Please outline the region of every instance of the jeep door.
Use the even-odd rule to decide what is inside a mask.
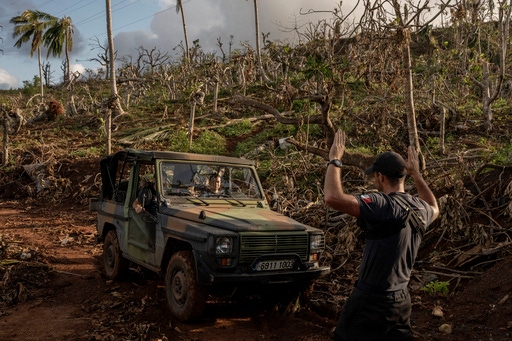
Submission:
[[[151,267],[154,267],[155,243],[156,230],[158,222],[157,214],[151,214],[146,204],[147,197],[142,199],[142,193],[150,193],[148,186],[154,186],[155,178],[155,167],[153,163],[149,163],[138,161],[133,166],[131,181],[132,182],[131,191],[125,203],[126,220],[127,230],[127,246],[128,258],[138,262],[144,263]],[[146,208],[137,214],[134,205],[137,202]]]

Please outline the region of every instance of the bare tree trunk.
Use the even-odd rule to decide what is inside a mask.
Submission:
[[[408,130],[409,140],[409,144],[413,146],[419,151],[419,143],[417,130],[416,125],[416,120],[414,103],[413,88],[412,69],[410,51],[410,33],[408,30],[404,30],[404,35],[406,35],[403,47],[402,49],[405,79],[405,98],[407,113]]]
[[[202,106],[204,103],[205,92],[198,90],[194,92],[190,98],[191,108],[189,127],[189,147],[193,146],[192,145],[194,126],[196,105]]]
[[[68,111],[72,114],[69,116],[77,116],[77,112],[74,100],[74,84],[76,80],[80,77],[80,73],[73,73],[72,75],[70,74],[68,81],[68,87],[70,96],[70,100],[68,104]]]
[[[105,108],[105,123],[106,143],[106,155],[110,155],[112,151],[111,142],[111,135],[112,129],[111,131],[112,119],[112,111],[109,107]]]
[[[71,114],[70,116],[77,116],[78,114],[74,100],[74,96],[72,92],[71,92],[70,96],[70,100],[68,104],[68,109]]]
[[[217,112],[218,108],[217,109],[218,103],[218,98],[219,86],[219,82],[217,79],[215,82],[214,89],[214,93],[213,110],[215,112]]]
[[[196,101],[192,99],[190,102],[191,102],[191,108],[189,124],[189,129],[188,133],[189,137],[189,147],[193,146],[192,145],[193,137],[194,125],[195,115]]]
[[[107,30],[109,50],[110,67],[110,75],[111,95],[114,99],[114,109],[113,107],[115,117],[119,116],[124,113],[124,112],[121,106],[117,90],[116,80],[115,57],[115,51],[114,44],[112,27],[111,6],[111,0],[106,0],[106,10]]]
[[[182,22],[184,34],[185,45],[186,51],[185,56],[187,67],[190,63],[190,58],[191,60],[190,54],[190,50],[188,40],[188,36],[186,26],[186,22],[183,8],[183,4],[182,0],[178,0],[177,3],[176,8],[177,12],[181,12]]]
[[[499,74],[497,83],[493,93],[491,93],[490,72],[489,62],[485,62],[483,68],[484,78],[483,82],[486,87],[483,92],[483,111],[486,118],[486,131],[491,133],[493,125],[493,114],[491,106],[498,96],[501,91],[503,81],[506,75],[506,62],[507,58],[510,32],[510,19],[512,11],[512,0],[509,0],[508,5],[505,1],[499,2],[499,21],[500,51]]]
[[[404,40],[402,48],[402,55],[404,67],[405,83],[405,97],[407,116],[407,124],[409,139],[409,144],[415,148],[418,153],[421,168],[425,169],[425,160],[420,148],[416,120],[413,91],[412,65],[410,51],[410,32],[407,28],[401,32],[404,36]]]
[[[188,36],[186,28],[186,24],[183,10],[182,8],[181,15],[182,13],[182,18],[184,31],[184,35],[186,51],[186,60],[189,65],[190,62],[190,50],[188,42]]]
[[[41,59],[41,50],[39,46],[38,48],[38,62],[39,68],[40,86],[40,93],[41,97],[40,99],[40,103],[43,103],[44,101],[44,95],[43,76]]]
[[[495,77],[491,74],[490,57],[485,57],[485,55],[492,55],[482,49],[482,31],[479,27],[478,34],[478,52],[483,57],[481,61],[482,77],[481,81],[474,78],[475,83],[482,89],[482,111],[485,118],[485,127],[487,132],[490,133],[493,127],[493,118],[492,105],[497,98],[502,89],[503,81],[506,76],[506,62],[507,58],[509,41],[510,19],[512,11],[512,0],[509,0],[509,4],[507,1],[498,1],[499,9],[499,18],[497,22],[498,26],[499,42],[499,64],[497,67],[499,74]],[[489,43],[485,38],[485,49],[489,50]],[[493,78],[497,80],[493,82]],[[479,24],[484,26],[484,23]],[[476,21],[472,23],[477,24]]]
[[[246,91],[247,83],[245,75],[245,68],[243,64],[244,63],[239,63],[239,83],[241,84],[244,96],[246,95]]]
[[[260,44],[259,31],[260,33],[259,26],[259,21],[258,6],[258,2],[257,0],[253,0],[254,5],[255,21],[255,30],[256,34],[255,37],[257,57],[257,62],[258,72],[261,76],[263,72],[262,73],[261,52]]]
[[[255,20],[256,42],[257,62],[257,68],[258,74],[262,80],[266,83],[270,82],[263,68],[261,59],[261,55],[260,40],[259,36],[260,32],[259,25],[258,0],[253,0],[254,4]]]
[[[2,165],[5,166],[8,164],[9,154],[9,128],[8,115],[7,111],[3,110],[2,109],[3,113],[3,146],[2,151],[3,149],[2,160]]]
[[[71,77],[70,64],[68,40],[68,36],[69,34],[70,33],[66,32],[65,52],[66,68],[65,80],[69,81]]]
[[[485,124],[487,132],[491,132],[492,128],[493,114],[491,106],[491,84],[490,77],[489,62],[484,61],[482,67],[482,85],[483,83],[482,92],[482,109],[483,113],[486,118],[486,124]]]

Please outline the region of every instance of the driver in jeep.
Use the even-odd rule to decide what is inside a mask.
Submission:
[[[136,213],[140,213],[144,211],[154,216],[156,216],[158,208],[158,203],[155,186],[154,182],[149,181],[145,180],[142,180],[143,186],[139,191],[137,197],[133,203],[132,207],[133,207]]]

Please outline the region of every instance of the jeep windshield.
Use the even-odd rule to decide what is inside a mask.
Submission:
[[[174,200],[194,198],[202,199],[200,201],[235,199],[238,201],[246,199],[255,200],[262,200],[262,192],[253,168],[242,166],[212,164],[185,162],[171,162],[163,161],[160,166],[162,176],[161,187],[161,192],[165,200]]]

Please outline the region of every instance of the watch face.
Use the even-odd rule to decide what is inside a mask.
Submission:
[[[328,162],[336,166],[337,167],[341,167],[342,165],[341,160],[335,159],[334,160],[330,160],[332,161]]]

